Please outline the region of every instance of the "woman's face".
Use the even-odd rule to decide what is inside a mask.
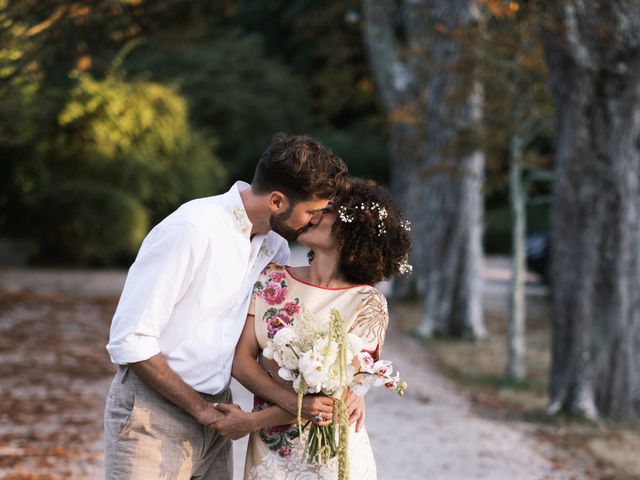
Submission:
[[[337,217],[334,211],[332,203],[330,203],[322,211],[322,215],[318,223],[306,230],[298,236],[297,241],[301,244],[311,249],[337,249],[338,245],[337,239],[333,233],[332,229]]]

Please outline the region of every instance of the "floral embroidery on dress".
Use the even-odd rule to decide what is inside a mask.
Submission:
[[[294,440],[299,437],[299,432],[296,424],[287,424],[283,425],[270,427],[265,427],[259,430],[259,434],[261,439],[269,449],[275,452],[280,456],[284,458],[291,456]],[[253,411],[260,411],[272,405],[270,403],[254,395],[254,406]]]
[[[267,272],[266,277],[267,275],[266,281],[258,280],[254,285],[254,293],[256,296],[261,298],[270,305],[276,305],[283,302],[287,293],[287,285],[284,279],[284,273],[276,270]]]
[[[277,331],[293,322],[296,314],[300,313],[300,301],[298,297],[285,303],[282,307],[278,308],[279,305],[285,302],[288,291],[288,287],[285,278],[285,274],[282,267],[269,267],[265,275],[266,279],[258,280],[254,286],[254,294],[258,297],[262,298],[267,304],[274,306],[266,310],[263,316],[263,319],[267,325],[267,330],[268,338],[273,338]]]
[[[251,466],[245,479],[252,480],[335,480],[338,476],[338,467],[336,458],[323,465],[309,464],[304,457],[304,450],[303,445],[308,433],[308,429],[303,432],[303,441],[295,440],[289,455],[285,457],[272,450],[268,450],[260,460],[260,463]],[[349,478],[356,480],[375,480],[377,476],[376,467],[368,436],[363,429],[358,433],[352,428],[348,445],[349,459]]]

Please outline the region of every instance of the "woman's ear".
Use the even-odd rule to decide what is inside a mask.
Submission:
[[[274,191],[269,194],[268,201],[269,208],[273,214],[277,214],[286,211],[289,203],[286,195],[278,191]]]

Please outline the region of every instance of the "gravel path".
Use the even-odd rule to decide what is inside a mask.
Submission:
[[[104,349],[111,315],[124,279],[124,273],[119,271],[92,272],[0,270],[0,442],[0,479],[102,479],[102,409],[112,370]],[[377,460],[380,480],[447,479],[579,479],[587,477],[553,461],[551,447],[534,439],[523,425],[485,417],[474,411],[466,393],[427,364],[424,351],[415,341],[390,331],[382,356],[394,362],[410,385],[404,399],[382,389],[372,390],[367,397],[367,426]],[[244,441],[235,444],[236,478],[241,478]],[[246,408],[251,404],[248,392],[235,384],[234,393],[237,401]],[[496,291],[495,283],[486,292],[493,297]]]

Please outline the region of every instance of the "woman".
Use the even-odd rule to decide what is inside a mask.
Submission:
[[[386,301],[382,293],[371,285],[411,269],[406,262],[410,246],[408,222],[404,221],[387,192],[374,182],[354,178],[348,190],[337,197],[324,212],[321,221],[298,236],[298,242],[310,249],[310,266],[295,268],[272,264],[268,265],[256,283],[247,321],[236,351],[233,370],[233,376],[251,391],[258,368],[256,361],[279,383],[291,388],[290,383],[277,376],[278,365],[261,355],[262,350],[279,329],[295,321],[304,308],[314,316],[328,316],[331,309],[338,309],[346,321],[346,330],[359,336],[374,358],[379,357],[388,321]],[[309,478],[336,479],[338,462],[335,458],[326,465],[308,464],[302,457],[303,447],[294,418],[282,410],[282,425],[251,433],[245,468],[245,479],[296,479]],[[362,480],[376,478],[376,469],[366,429],[351,426],[349,438],[350,478]],[[254,410],[277,409],[260,398],[254,397]],[[320,414],[316,423],[327,424],[329,420]]]

